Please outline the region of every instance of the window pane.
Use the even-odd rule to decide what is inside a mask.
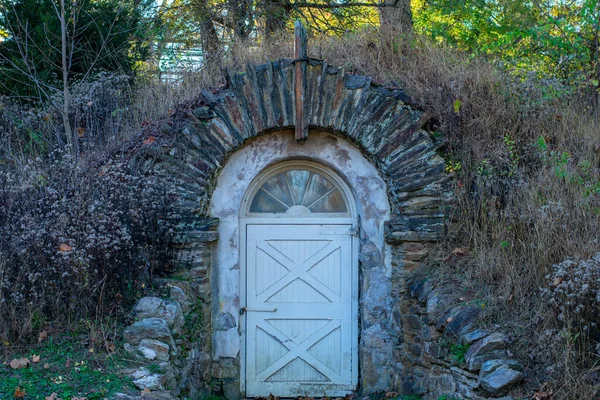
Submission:
[[[312,212],[321,213],[346,212],[346,206],[343,197],[341,193],[338,189],[336,189],[328,195],[323,198],[315,203],[311,210]]]
[[[265,213],[285,213],[288,207],[285,207],[284,205],[277,201],[270,195],[261,189],[255,194],[250,207],[250,212]]]
[[[305,194],[307,184],[311,173],[305,170],[291,170],[287,172],[287,176],[291,187],[294,200],[294,205],[301,205]]]
[[[323,176],[313,173],[311,178],[307,185],[306,192],[302,205],[304,205],[311,208],[311,205],[325,195],[335,187],[330,181],[326,180]]]
[[[294,204],[284,172],[274,176],[268,180],[263,184],[261,188],[271,194],[289,207],[290,207]]]

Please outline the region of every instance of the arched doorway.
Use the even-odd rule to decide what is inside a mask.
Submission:
[[[439,239],[443,233],[445,210],[451,198],[444,161],[436,151],[444,142],[433,138],[424,128],[428,115],[416,109],[408,96],[397,88],[385,88],[366,77],[350,74],[321,60],[308,59],[304,114],[310,129],[308,140],[300,144],[293,138],[296,119],[294,60],[279,60],[256,66],[250,65],[245,73],[227,75],[227,86],[217,90],[203,90],[195,100],[177,106],[168,121],[149,125],[142,134],[149,140],[139,140],[127,153],[143,171],[155,170],[177,178],[177,198],[173,205],[176,227],[173,245],[178,254],[177,267],[190,282],[202,320],[184,368],[199,378],[187,379],[187,386],[237,399],[245,397],[244,342],[239,312],[242,304],[241,270],[241,218],[242,203],[253,180],[272,165],[289,160],[313,160],[328,167],[347,182],[356,203],[356,216],[360,219],[358,243],[359,273],[359,394],[400,390],[421,355],[420,350],[407,344],[413,342],[412,333],[404,329],[404,319],[411,311],[402,300],[407,289],[406,274],[426,260],[430,243]]]
[[[342,179],[325,167],[314,162],[300,161],[287,161],[265,170],[254,180],[242,204],[240,224],[241,262],[241,318],[243,349],[241,361],[245,367],[242,385],[247,397],[265,397],[272,393],[278,397],[342,396],[356,389],[358,378],[358,254],[356,209],[351,192]]]
[[[212,197],[210,212],[211,217],[220,219],[217,231],[219,237],[212,248],[212,270],[210,274],[210,289],[212,297],[212,328],[211,353],[215,380],[222,379],[223,392],[228,397],[250,397],[246,391],[246,313],[240,316],[240,309],[246,306],[246,240],[244,235],[249,221],[284,225],[285,219],[292,217],[295,224],[349,225],[353,228],[358,227],[357,236],[350,236],[356,256],[352,261],[358,268],[359,279],[353,282],[358,285],[358,341],[358,357],[351,358],[353,379],[358,379],[358,390],[381,391],[389,389],[392,367],[389,355],[393,350],[393,341],[391,337],[392,311],[391,289],[392,261],[391,247],[384,242],[385,221],[390,219],[390,208],[385,183],[374,166],[350,142],[323,131],[311,130],[311,140],[299,144],[286,131],[269,133],[253,140],[231,156],[218,178]],[[303,213],[299,207],[294,207],[290,214],[266,215],[262,221],[249,215],[254,193],[269,179],[295,165],[318,173],[341,190],[347,209],[327,219],[323,213]],[[344,227],[339,232],[347,233],[352,229]],[[308,209],[309,197],[303,202]],[[302,385],[306,388],[309,381],[303,381]]]

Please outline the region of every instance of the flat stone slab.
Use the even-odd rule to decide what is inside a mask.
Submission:
[[[484,362],[481,367],[480,372],[480,376],[479,374],[480,379],[493,372],[497,369],[501,367],[507,367],[520,372],[523,372],[523,368],[522,364],[518,361],[513,359],[493,359]]]
[[[178,301],[170,300],[164,300],[157,297],[144,297],[137,302],[133,309],[133,313],[136,318],[140,320],[150,318],[159,318],[164,319],[172,330],[177,333],[180,331],[184,323],[182,308]]]
[[[469,328],[472,323],[476,320],[480,312],[480,308],[471,307],[467,307],[462,309],[452,317],[451,321],[448,322],[444,331],[445,335],[452,337],[457,337],[464,332],[464,330]]]
[[[147,318],[139,321],[126,328],[123,335],[125,341],[135,346],[139,345],[143,339],[154,339],[168,344],[174,348],[174,342],[167,323],[164,319],[156,318]]]
[[[490,332],[481,329],[477,329],[477,330],[471,332],[465,333],[461,335],[461,339],[462,343],[470,345],[476,341],[484,338],[490,334]]]
[[[465,355],[465,361],[470,370],[479,370],[483,362],[493,358],[503,358],[501,357],[485,357],[487,354],[505,349],[508,342],[508,338],[504,334],[496,332],[489,335],[475,342],[470,346]]]
[[[142,339],[139,344],[138,349],[146,359],[151,360],[168,361],[170,357],[169,352],[169,345],[160,341],[153,339]]]
[[[524,376],[522,372],[516,371],[506,366],[503,366],[498,368],[490,374],[485,376],[481,381],[481,388],[488,392],[494,396],[501,396],[506,394],[514,387],[524,379]]]
[[[117,393],[108,399],[110,400],[177,400],[178,398],[174,396],[171,392],[167,391],[151,391],[149,392],[143,392],[139,395],[135,395],[123,393]]]

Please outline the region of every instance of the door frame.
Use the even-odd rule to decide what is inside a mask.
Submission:
[[[239,243],[240,293],[240,309],[247,306],[247,225],[350,225],[357,234],[351,237],[351,270],[352,322],[351,333],[352,347],[351,385],[356,389],[358,385],[359,367],[358,361],[359,333],[359,267],[358,263],[359,253],[359,232],[360,228],[355,199],[348,185],[334,172],[322,164],[303,160],[293,160],[279,163],[273,166],[268,167],[259,173],[248,187],[240,208],[239,227],[240,239]],[[248,216],[248,210],[253,196],[264,181],[282,170],[290,169],[292,167],[306,168],[315,170],[333,180],[342,190],[346,198],[350,216],[338,217],[331,217],[321,214],[317,217],[291,217],[280,214],[271,214],[267,217]],[[239,321],[240,331],[240,390],[243,396],[246,397],[246,355],[247,347],[246,338],[247,320],[246,315],[240,315]]]

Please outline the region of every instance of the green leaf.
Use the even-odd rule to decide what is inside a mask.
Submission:
[[[459,99],[455,100],[453,107],[455,113],[458,114],[460,113],[461,102]]]
[[[598,87],[599,83],[599,81],[597,79],[593,79],[592,82],[593,86]]]

